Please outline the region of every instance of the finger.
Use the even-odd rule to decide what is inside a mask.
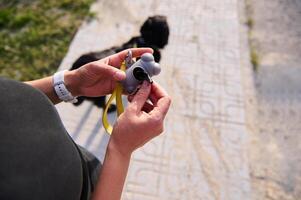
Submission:
[[[157,103],[157,104],[149,114],[153,116],[157,116],[163,119],[166,115],[169,109],[171,102],[171,101],[170,97],[166,96],[167,97],[162,97]]]
[[[165,96],[168,96],[167,92],[157,83],[154,81],[152,84],[151,92],[150,97],[151,100],[153,104],[157,104],[155,103],[161,98]]]
[[[153,106],[153,107],[158,104],[157,103],[160,98],[164,96],[168,96],[168,95],[165,91],[158,83],[154,82],[153,83],[151,88],[151,92],[149,96],[149,99]],[[134,95],[129,95],[128,98],[129,102],[131,102],[134,97]]]
[[[156,99],[160,99],[161,97],[168,96],[167,92],[156,82],[154,81],[152,84],[151,96]]]
[[[167,94],[160,85],[155,82],[153,82],[151,92],[149,96],[149,98],[152,104],[155,105],[156,105],[159,98],[165,95],[167,95]],[[161,92],[163,92],[166,94],[161,94]],[[157,89],[160,88],[159,90]]]
[[[114,80],[119,81],[124,80],[126,77],[126,73],[121,70],[102,62],[98,61],[97,61],[93,63],[93,65],[95,69],[95,73],[98,74],[107,75],[109,77],[113,77]]]
[[[137,111],[135,112],[140,112],[142,109],[149,96],[151,89],[151,88],[150,84],[146,81],[144,81],[142,85],[138,91],[135,95],[131,102],[130,107]]]
[[[152,85],[152,92],[151,90],[154,99],[157,101],[154,105],[154,109],[149,113],[152,115],[159,115],[163,117],[163,119],[166,115],[171,103],[171,99],[168,95],[166,91],[158,84],[154,82]]]
[[[132,48],[120,52],[109,57],[110,58],[109,63],[111,65],[119,68],[121,64],[125,59],[126,55],[127,55],[129,50],[132,51],[132,56],[135,57],[140,57],[142,54],[147,53],[153,53],[153,50],[150,48]]]
[[[143,111],[147,113],[151,112],[154,108],[154,107],[151,103],[147,102],[146,101],[142,108],[142,112]]]
[[[152,90],[149,96],[149,98],[153,105],[156,105],[158,100],[158,99],[152,92]]]
[[[107,66],[109,63],[110,58],[106,58],[108,59],[104,59],[104,62]]]
[[[125,71],[124,73],[122,70],[117,69],[118,70],[114,71],[112,69],[112,74],[113,78],[117,81],[121,81],[125,79],[126,77]],[[115,69],[117,68],[111,67],[114,69]]]
[[[153,110],[154,106],[151,102],[147,102],[150,100],[147,100],[144,105],[143,104],[142,111],[143,111],[147,113],[151,112]],[[129,95],[128,97],[128,101],[131,102],[132,102],[132,101],[134,97],[133,95]]]
[[[128,95],[127,98],[129,102],[133,102],[132,101],[134,97],[134,95]]]
[[[158,83],[154,82],[153,82],[151,86],[151,91],[149,97],[149,99],[153,105],[156,105],[159,99],[164,96],[168,96],[168,94],[166,92]],[[133,99],[135,95],[128,95],[128,97],[127,97],[129,102],[131,102]]]

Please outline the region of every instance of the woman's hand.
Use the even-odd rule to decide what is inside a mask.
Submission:
[[[168,95],[157,83],[150,84],[145,81],[144,82],[139,90],[133,97],[128,98],[132,101],[128,106],[125,111],[118,119],[114,126],[112,134],[109,145],[109,148],[116,150],[121,154],[126,157],[130,156],[133,151],[138,148],[142,146],[154,137],[158,135],[163,132],[163,121],[169,108],[171,102],[171,98]],[[148,97],[151,100],[148,103]]]
[[[73,96],[103,96],[112,92],[115,87],[116,81],[120,81],[125,79],[125,73],[118,69],[121,65],[125,58],[127,54],[128,50],[131,50],[133,57],[139,57],[145,53],[151,53],[154,51],[150,48],[135,48],[131,49],[125,50],[119,53],[97,61],[89,63],[83,66],[76,70],[70,71],[65,72],[64,77],[65,84],[67,88]],[[54,91],[53,86],[53,78],[54,77],[50,76],[45,78],[40,79],[26,82],[29,85],[41,91],[46,94],[51,101],[55,104],[61,102],[57,95]]]
[[[113,128],[113,131],[108,146],[102,169],[92,199],[97,200],[105,199],[108,200],[116,200],[120,199],[127,172],[129,165],[132,152],[143,145],[154,137],[160,134],[163,130],[163,121],[170,106],[171,100],[165,91],[156,83],[150,84],[145,80],[141,87],[135,95],[130,98],[131,102],[128,106],[123,114],[118,119]],[[147,102],[149,98],[151,102]]]
[[[105,199],[108,200],[116,200],[120,199],[127,172],[129,165],[132,152],[143,145],[154,137],[160,134],[163,130],[163,121],[170,106],[171,100],[167,93],[156,83],[150,84],[145,80],[141,87],[134,96],[129,97],[130,103],[123,114],[121,114],[114,126],[113,131],[108,146],[100,175],[92,199],[97,200]]]
[[[97,61],[89,63],[83,66],[76,70],[68,72],[65,76],[65,80],[67,87],[71,92],[73,96],[101,96],[106,95],[111,93],[115,87],[116,81],[120,81],[125,79],[125,73],[118,69],[121,65],[125,58],[129,50],[125,50],[119,53]],[[153,53],[152,49],[148,48],[134,48],[131,49],[133,57],[139,57],[145,53]]]

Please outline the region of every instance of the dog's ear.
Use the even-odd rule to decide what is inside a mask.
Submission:
[[[153,48],[154,52],[153,50],[153,54],[155,61],[155,62],[159,63],[161,59],[161,55],[160,51],[156,48]]]
[[[157,15],[155,16],[149,17],[144,23],[141,28],[140,31],[142,37],[145,41],[147,43],[150,45],[153,45],[159,48],[163,48],[168,42],[169,32],[169,27],[167,22],[167,18],[165,16]]]

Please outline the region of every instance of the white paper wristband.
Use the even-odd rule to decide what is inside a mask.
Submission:
[[[77,101],[76,97],[73,96],[68,90],[65,85],[64,78],[64,73],[68,70],[64,70],[62,71],[56,72],[53,76],[53,86],[56,93],[59,99],[65,102],[67,102],[76,103]]]

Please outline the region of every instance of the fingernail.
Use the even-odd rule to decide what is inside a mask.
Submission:
[[[147,81],[143,81],[142,87],[143,85],[143,87],[147,87],[151,84]]]

